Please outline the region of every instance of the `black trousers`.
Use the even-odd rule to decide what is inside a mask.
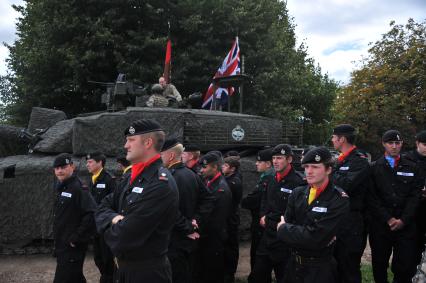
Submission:
[[[193,253],[182,249],[169,249],[168,256],[169,260],[171,264],[172,274],[172,283],[188,283],[192,282],[192,275]]]
[[[335,245],[334,256],[337,262],[337,269],[339,281],[341,283],[362,283],[361,268],[361,260],[365,247],[365,235],[363,222],[364,222],[362,213],[356,212],[351,212],[345,220],[345,224],[344,225],[337,235],[337,239]]]
[[[86,283],[86,280],[83,274],[83,267],[86,251],[86,249],[77,249],[71,247],[63,251],[56,253],[57,262],[54,279],[53,283]]]
[[[371,223],[369,238],[371,248],[372,256],[373,275],[376,283],[387,283],[387,271],[391,254],[393,253],[391,268],[394,275],[394,282],[401,283],[410,283],[416,271],[416,235],[416,228],[414,224],[408,225],[401,230],[395,232],[391,231],[386,223]]]
[[[291,256],[285,271],[284,280],[285,283],[338,283],[337,274],[337,265],[333,257],[326,259],[321,260],[317,263],[305,263],[299,264],[295,257],[296,256]]]
[[[201,238],[199,242],[199,246],[196,259],[195,268],[196,272],[194,282],[197,283],[223,283],[225,278],[224,273],[225,273],[224,262],[224,241],[218,236],[209,235],[209,236],[205,238]]]
[[[229,227],[228,232],[228,238],[225,244],[224,256],[225,264],[225,283],[233,283],[235,280],[235,274],[238,266],[239,254],[239,240],[238,225],[232,226],[234,227]]]
[[[101,275],[100,278],[100,283],[113,283],[114,263],[113,256],[110,249],[104,240],[103,236],[97,235],[93,241],[94,255],[94,261],[99,270]]]
[[[417,248],[416,259],[416,263],[419,264],[421,260],[423,251],[425,250],[426,240],[426,200],[424,199],[423,198],[419,205],[416,217],[417,231]]]
[[[164,257],[157,259],[150,260],[142,262],[123,262],[118,259],[118,268],[116,272],[114,282],[119,283],[142,283],[146,282],[153,283],[172,283],[172,273],[170,264],[166,255]]]

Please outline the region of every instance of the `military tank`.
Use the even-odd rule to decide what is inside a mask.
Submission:
[[[35,107],[32,111],[29,123],[26,129],[0,125],[0,133],[9,133],[1,136],[0,159],[0,213],[0,250],[6,251],[9,247],[22,248],[35,241],[52,239],[53,208],[55,197],[53,186],[54,178],[52,164],[56,154],[67,152],[73,154],[78,176],[88,181],[88,173],[85,166],[85,155],[90,152],[101,151],[107,155],[106,169],[118,174],[115,160],[118,155],[123,153],[124,138],[123,131],[131,121],[144,118],[155,119],[162,125],[167,135],[176,137],[186,145],[196,145],[204,152],[215,150],[225,151],[236,150],[242,153],[241,169],[243,174],[245,194],[253,188],[257,179],[254,163],[254,152],[265,145],[273,146],[283,142],[293,144],[300,144],[301,132],[297,125],[283,125],[281,121],[264,117],[226,112],[188,109],[130,107],[118,112],[106,112],[86,114],[70,119],[61,111]],[[250,219],[249,213],[242,213],[242,230],[248,230]]]

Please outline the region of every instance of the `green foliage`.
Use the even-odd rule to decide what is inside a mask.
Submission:
[[[381,136],[384,131],[393,128],[400,130],[405,140],[407,145],[413,145],[414,136],[416,131],[424,129],[426,120],[426,22],[419,23],[409,20],[406,26],[390,24],[391,30],[387,33],[369,49],[369,56],[362,61],[362,67],[351,74],[351,82],[338,93],[335,106],[335,116],[336,122],[349,122],[359,128],[359,144],[369,150],[376,155],[382,151],[381,142]]]
[[[23,123],[28,116],[31,105],[61,109],[72,115],[82,112],[100,110],[99,97],[87,80],[113,81],[119,72],[126,73],[128,79],[151,83],[156,82],[162,73],[169,20],[171,28],[170,33],[172,41],[172,81],[184,96],[197,91],[205,92],[215,72],[230,48],[236,35],[240,37],[240,47],[245,59],[245,72],[254,77],[254,84],[245,88],[244,113],[263,115],[293,121],[300,116],[314,125],[331,119],[330,109],[337,90],[337,84],[321,73],[321,69],[308,57],[305,46],[296,46],[293,22],[289,17],[284,1],[273,0],[259,1],[216,0],[206,1],[184,0],[155,1],[151,0],[130,1],[104,0],[73,1],[41,0],[37,1],[26,1],[26,7],[14,7],[22,16],[17,25],[19,39],[10,47],[9,67],[13,74],[10,79],[13,86],[14,100],[9,103],[8,110],[17,123]]]

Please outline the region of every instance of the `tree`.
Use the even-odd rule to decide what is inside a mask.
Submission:
[[[172,81],[184,96],[197,91],[205,92],[214,74],[238,34],[240,40],[240,47],[245,59],[245,71],[254,78],[254,84],[245,88],[244,113],[263,115],[294,122],[300,115],[315,123],[320,123],[331,118],[329,110],[337,89],[336,83],[321,73],[321,69],[308,56],[304,45],[297,47],[292,21],[289,17],[284,1],[272,0],[261,1],[215,0],[208,1],[184,0],[155,1],[151,0],[126,1],[112,0],[101,1],[97,0],[79,1],[40,0],[27,2],[26,7],[15,7],[22,15],[17,26],[19,39],[9,47],[10,52],[9,67],[14,72],[10,82],[14,85],[15,102],[10,113],[22,123],[29,114],[30,105],[62,109],[71,116],[81,112],[102,110],[94,87],[88,84],[88,80],[113,81],[119,72],[126,73],[130,80],[154,83],[162,73],[169,22],[173,49],[172,60]]]
[[[349,122],[359,128],[359,143],[376,155],[382,152],[381,137],[384,131],[392,128],[400,130],[408,146],[413,145],[413,139],[416,131],[424,129],[426,120],[426,22],[418,23],[410,19],[404,27],[391,22],[391,30],[387,33],[369,49],[369,56],[362,61],[362,67],[351,74],[351,82],[341,90],[336,100],[335,108],[336,122]]]

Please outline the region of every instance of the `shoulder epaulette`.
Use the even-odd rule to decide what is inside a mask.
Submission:
[[[349,198],[349,197],[345,191],[341,188],[337,186],[333,185],[335,186],[333,186],[335,190],[339,193],[341,197],[345,197]]]

